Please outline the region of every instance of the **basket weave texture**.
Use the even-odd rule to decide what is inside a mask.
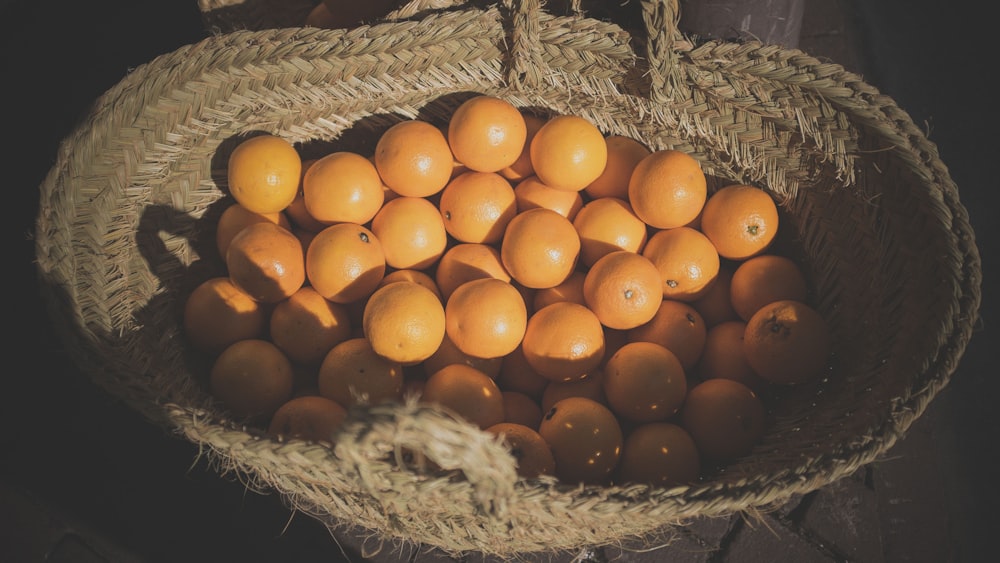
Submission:
[[[223,473],[234,472],[253,486],[279,492],[288,504],[332,526],[361,526],[380,536],[433,545],[453,553],[472,551],[503,555],[631,541],[665,542],[673,528],[695,517],[759,511],[842,478],[887,452],[948,382],[974,329],[980,301],[980,260],[966,211],[936,148],[892,100],[842,66],[762,43],[692,42],[677,31],[677,0],[641,1],[645,35],[578,13],[553,15],[534,0],[411,11],[415,15],[349,30],[286,27],[265,2],[200,0],[207,22],[220,32],[139,66],[98,100],[89,116],[61,145],[56,164],[43,182],[36,237],[39,274],[50,312],[73,357],[92,379],[151,420],[201,447]],[[315,150],[347,142],[364,144],[397,120],[416,117],[440,123],[472,92],[499,96],[519,107],[585,116],[605,132],[637,138],[652,149],[677,148],[698,158],[714,186],[738,181],[765,187],[781,202],[784,235],[794,242],[836,342],[833,364],[822,382],[790,389],[773,405],[768,433],[752,454],[694,485],[676,488],[569,486],[550,479],[518,480],[513,458],[495,438],[435,408],[410,402],[353,410],[333,449],[301,441],[278,441],[227,415],[206,391],[204,371],[184,344],[180,316],[186,294],[207,265],[214,239],[206,234],[226,193],[225,174],[228,152],[250,131],[268,131]],[[432,472],[407,465],[406,451],[424,453],[440,469]]]

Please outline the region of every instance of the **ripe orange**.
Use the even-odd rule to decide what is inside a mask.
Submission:
[[[583,289],[587,273],[582,270],[574,270],[566,280],[558,285],[548,288],[537,289],[534,293],[532,303],[532,311],[536,311],[551,303],[561,301],[568,301],[581,304],[586,306],[586,301]]]
[[[585,397],[607,406],[607,399],[603,388],[604,372],[600,369],[596,369],[579,380],[564,382],[549,381],[540,400],[541,413],[547,412],[560,400],[570,397]]]
[[[445,307],[433,291],[417,283],[404,281],[386,285],[376,290],[368,299],[364,307],[362,326],[365,337],[369,340],[376,353],[404,365],[411,365],[424,361],[438,349],[445,335]]]
[[[426,287],[436,294],[443,302],[444,300],[436,283],[432,277],[423,270],[407,269],[401,269],[399,270],[394,270],[384,275],[383,279],[379,282],[378,287],[399,281],[408,281],[417,283]]]
[[[520,154],[516,161],[509,166],[499,171],[500,174],[511,182],[518,182],[530,176],[534,175],[534,169],[531,162],[530,151],[530,144],[538,130],[545,123],[546,118],[523,109],[522,108],[521,113],[526,125],[526,136],[524,145]]]
[[[734,268],[730,263],[722,262],[716,279],[702,296],[690,303],[701,315],[707,327],[711,327],[725,321],[740,319],[732,305],[730,294],[731,281]]]
[[[435,352],[421,363],[426,376],[431,374],[448,365],[455,363],[462,363],[478,369],[492,378],[496,378],[499,374],[503,359],[502,357],[483,358],[470,355],[459,349],[448,335],[446,327],[446,332],[441,344]]]
[[[352,335],[352,329],[348,310],[344,305],[327,300],[310,286],[304,286],[291,296],[275,305],[270,315],[270,336],[272,341],[294,362],[306,365],[319,365],[332,347]]]
[[[233,203],[224,210],[216,221],[216,242],[220,257],[225,258],[229,244],[234,236],[245,227],[252,223],[263,222],[273,222],[291,231],[292,226],[287,215],[283,212],[261,214],[250,211],[239,203]]]
[[[426,403],[440,405],[453,412],[462,418],[484,429],[503,422],[505,417],[503,396],[495,381],[484,373],[472,367],[462,364],[450,364],[430,375],[424,384],[421,400]]]
[[[566,280],[576,267],[581,247],[580,239],[572,223],[565,217],[552,209],[536,208],[519,213],[509,222],[500,247],[502,263],[513,279],[528,288],[537,289],[556,286]]]
[[[502,263],[500,251],[489,245],[478,243],[459,243],[447,249],[437,263],[434,273],[435,281],[444,300],[447,300],[455,289],[467,281],[489,277],[509,282],[512,278]]]
[[[553,381],[562,382],[580,380],[599,367],[603,359],[605,348],[603,327],[595,313],[585,306],[570,302],[556,302],[536,311],[528,320],[521,347],[526,361],[539,374]]]
[[[807,283],[803,272],[795,261],[785,256],[774,254],[760,254],[740,263],[733,273],[730,285],[730,300],[734,310],[742,320],[749,320],[758,309],[772,302],[787,299],[805,302],[807,295]]]
[[[347,408],[361,404],[370,405],[399,399],[402,395],[404,376],[403,367],[397,362],[384,357],[376,353],[367,338],[355,337],[344,341],[334,346],[328,353],[319,367],[317,378],[319,391],[321,395]]]
[[[690,155],[679,150],[663,149],[653,152],[641,160],[634,168],[628,187],[628,198],[637,216],[652,227],[662,229],[670,229],[687,225],[696,219],[707,201],[707,180],[699,162]]]
[[[524,178],[515,185],[514,192],[518,212],[522,212],[528,209],[539,207],[551,209],[561,214],[572,222],[585,203],[580,192],[561,190],[550,187],[541,182],[537,176],[532,175]]]
[[[756,393],[745,385],[733,380],[719,378],[702,381],[690,389],[681,412],[681,425],[690,433],[704,460],[715,463],[731,461],[749,454],[762,438],[766,428],[766,412],[764,404]]]
[[[302,185],[301,179],[297,194],[290,205],[284,210],[294,226],[313,232],[317,232],[323,229],[327,224],[319,221],[311,215],[305,205],[305,200]],[[318,159],[307,159],[302,161],[302,179],[310,168]]]
[[[606,197],[613,197],[628,200],[628,186],[632,173],[639,161],[651,154],[651,150],[643,144],[635,139],[622,135],[610,135],[605,138],[607,149],[607,164],[602,174],[584,189],[587,195],[594,199]]]
[[[281,406],[272,416],[268,428],[268,433],[288,439],[301,439],[332,444],[336,433],[347,417],[347,410],[341,405],[325,397],[314,395],[306,395],[292,398]]]
[[[656,343],[669,349],[677,356],[685,370],[692,370],[703,353],[707,332],[707,328],[699,313],[688,303],[670,299],[664,299],[658,304],[658,309],[650,321],[627,331],[627,337],[630,342],[644,341]]]
[[[757,375],[747,359],[744,349],[744,338],[746,322],[737,319],[723,322],[708,329],[705,340],[704,350],[698,363],[697,368],[698,375],[703,379],[722,378],[736,380],[755,390],[759,390],[766,382]]]
[[[302,245],[298,238],[288,230],[274,223],[268,222],[250,224],[234,236],[227,250],[226,265],[230,277],[234,284],[255,299],[265,303],[275,303],[289,297],[304,285],[306,277]]]
[[[328,154],[318,159],[309,166],[302,179],[302,189],[304,204],[309,215],[320,222],[328,224],[344,222],[363,224],[371,220],[380,209],[385,199],[382,181],[377,170],[370,160],[362,155],[347,151],[336,151]]]
[[[701,471],[701,458],[696,445],[689,432],[679,425],[667,422],[655,422],[639,425],[630,431],[624,441],[621,458],[615,474],[615,482],[622,485],[630,483],[645,484],[660,487],[691,484],[697,481]]]
[[[825,320],[818,311],[801,301],[781,300],[763,306],[747,322],[744,337],[744,349],[749,364],[760,377],[777,384],[793,384],[809,382],[821,377],[826,368],[831,348],[831,336]]]
[[[262,338],[266,333],[267,317],[262,305],[233,284],[228,275],[208,279],[198,285],[187,297],[183,313],[183,321],[184,333],[188,340],[196,349],[214,356],[236,341],[254,338]]]
[[[648,240],[647,225],[635,215],[630,204],[624,200],[612,197],[605,197],[589,201],[574,218],[573,224],[579,235],[581,242],[580,261],[587,266],[592,266],[599,258],[615,250],[625,250],[633,252],[641,252]]]
[[[545,122],[536,133],[529,146],[530,156],[535,173],[542,182],[553,188],[571,191],[580,191],[599,177],[606,167],[607,159],[607,145],[602,132],[593,124],[583,117],[575,115],[557,115]]]
[[[248,339],[235,342],[222,351],[214,361],[209,376],[210,389],[213,396],[220,400],[234,416],[244,418],[269,417],[292,396],[294,378],[292,364],[285,354],[269,340],[259,339]]]
[[[555,459],[549,446],[535,428],[523,424],[508,422],[504,422],[491,426],[485,430],[501,437],[504,443],[510,450],[516,461],[518,476],[525,478],[535,478],[542,475],[555,475]]]
[[[698,299],[708,291],[718,275],[721,264],[720,258],[713,244],[704,234],[690,227],[678,227],[657,231],[650,237],[642,251],[642,255],[651,260],[661,273],[661,287],[664,299],[673,299],[690,302]]]
[[[656,314],[663,299],[660,287],[660,272],[651,261],[640,254],[626,250],[618,250],[606,254],[595,262],[586,274],[583,286],[583,292],[586,304],[597,316],[604,326],[615,329],[631,329],[650,321]]]
[[[371,223],[371,230],[381,243],[387,265],[393,268],[422,270],[436,263],[445,251],[448,244],[447,231],[436,206],[425,198],[402,196],[387,202],[377,213]]]
[[[442,191],[452,176],[454,158],[444,133],[437,127],[426,121],[412,119],[399,122],[391,126],[380,135],[375,147],[374,162],[385,186],[401,196],[427,197]]]
[[[700,227],[702,231],[715,245],[720,256],[734,260],[743,260],[762,253],[769,247],[777,233],[779,225],[779,217],[776,203],[766,191],[753,186],[738,184],[733,184],[720,189],[710,196],[704,205]]]
[[[378,238],[368,228],[350,223],[338,223],[330,226],[316,234],[306,252],[306,271],[309,282],[324,298],[337,303],[350,303],[368,296],[375,290],[385,273],[386,266],[384,250]]]
[[[504,403],[505,418],[505,422],[520,424],[532,429],[537,429],[542,417],[543,412],[538,402],[527,395],[523,393],[515,391],[502,391],[502,395]]]
[[[634,422],[648,422],[665,421],[678,412],[684,402],[687,391],[687,381],[685,371],[680,361],[672,351],[659,344],[639,341],[625,344],[608,360],[604,368],[603,387],[608,404],[612,411],[621,418]]]
[[[484,358],[500,358],[515,350],[523,338],[527,323],[527,309],[521,293],[508,282],[489,277],[466,282],[455,289],[445,304],[446,334],[460,351],[475,357]]]
[[[493,244],[500,241],[509,222],[518,212],[514,190],[508,181],[495,172],[484,172],[468,171],[460,174],[451,180],[441,193],[438,205],[445,229],[453,237],[460,242]]]
[[[543,417],[538,432],[551,448],[556,464],[556,475],[563,483],[604,484],[608,483],[620,459],[623,442],[623,434],[618,419],[608,407],[590,399],[579,397],[570,397],[557,402]]]
[[[528,362],[524,355],[523,342],[512,352],[502,358],[500,372],[495,378],[498,385],[503,391],[515,391],[527,395],[536,401],[540,400],[546,387],[550,380],[537,372]]]
[[[462,102],[451,115],[448,125],[447,138],[455,159],[471,170],[482,172],[498,172],[514,164],[522,153],[527,137],[527,124],[519,109],[506,100],[494,96],[484,95],[477,95]]]
[[[274,213],[284,210],[294,199],[298,191],[301,177],[302,160],[295,147],[288,141],[281,137],[269,133],[246,138],[236,146],[229,156],[227,178],[229,191],[236,201],[252,212],[264,214]]]

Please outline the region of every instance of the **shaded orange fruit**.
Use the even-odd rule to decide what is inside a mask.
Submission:
[[[687,153],[670,149],[661,149],[653,152],[644,158],[636,165],[630,178],[628,189],[628,198],[637,216],[650,226],[660,229],[670,229],[687,225],[697,218],[706,202],[707,196],[707,180],[699,162]]]
[[[580,238],[572,224],[567,218],[555,211],[543,208],[535,208],[519,213],[509,222],[501,243],[500,250],[502,263],[512,278],[526,287],[536,289],[556,286],[566,280],[576,267],[581,247]]]
[[[624,442],[620,461],[616,470],[615,483],[623,485],[630,483],[643,484],[659,487],[693,484],[697,481],[701,471],[701,456],[694,441],[689,432],[679,425],[667,422],[654,422],[639,425],[629,432]]]
[[[323,396],[347,408],[357,405],[368,405],[401,399],[404,379],[403,367],[400,363],[377,354],[366,338],[356,337],[344,341],[334,346],[328,353],[319,367],[317,378],[319,392]]]
[[[291,231],[292,226],[287,215],[283,212],[261,214],[250,211],[239,203],[233,203],[222,212],[216,222],[216,243],[220,257],[225,258],[229,244],[234,236],[245,227],[253,223],[268,222],[277,224]]]
[[[528,362],[524,355],[522,345],[518,346],[514,351],[502,358],[500,372],[495,378],[499,387],[505,391],[514,391],[522,393],[537,401],[541,399],[544,391],[550,380],[537,372]]]
[[[502,391],[502,395],[504,402],[505,422],[520,424],[533,429],[537,429],[542,417],[543,412],[539,403],[527,395],[523,393],[515,391]]]
[[[586,301],[583,288],[587,273],[582,270],[574,270],[566,280],[558,285],[548,288],[544,288],[536,290],[533,295],[532,306],[532,311],[538,310],[552,303],[562,301],[568,301],[581,304],[586,306]]]
[[[371,230],[381,243],[387,266],[399,269],[425,269],[436,263],[446,249],[448,242],[447,231],[436,206],[425,198],[401,196],[386,203],[377,213],[371,223]]]
[[[310,286],[304,286],[288,298],[275,305],[270,315],[270,338],[293,362],[309,365],[319,365],[332,347],[352,336],[352,329],[348,310],[344,305],[327,300]]]
[[[787,299],[805,302],[807,295],[807,284],[804,274],[795,261],[788,257],[774,254],[761,254],[748,259],[737,266],[733,273],[730,285],[730,301],[734,310],[741,319],[749,320],[758,309],[772,302]]]
[[[489,277],[506,281],[511,281],[511,277],[502,263],[500,252],[495,247],[480,243],[459,243],[447,249],[438,262],[434,271],[434,279],[442,296],[446,301],[457,287],[468,281]]]
[[[562,382],[580,380],[600,366],[604,355],[605,347],[603,327],[595,313],[585,306],[570,302],[556,302],[536,311],[529,317],[521,347],[527,363],[539,374],[553,381]]]
[[[422,363],[425,373],[429,375],[452,363],[462,363],[478,369],[492,378],[496,378],[499,375],[503,359],[502,357],[477,357],[466,353],[459,349],[448,335],[446,327],[446,332],[441,344],[435,352]]]
[[[261,338],[266,334],[267,322],[267,314],[259,303],[235,285],[229,277],[221,276],[208,279],[198,285],[187,297],[183,313],[183,324],[185,337],[196,349],[214,356],[236,341],[254,338]]]
[[[307,169],[302,178],[302,190],[305,207],[311,217],[323,223],[329,224],[343,222],[363,224],[371,220],[380,209],[385,199],[382,181],[373,163],[362,155],[347,151],[337,151],[326,155],[316,160]]]
[[[314,395],[305,395],[290,399],[275,411],[271,418],[268,428],[268,433],[287,439],[300,439],[330,444],[334,443],[334,436],[347,417],[347,410],[341,405],[325,397]]]
[[[293,145],[282,137],[269,134],[264,134],[247,138],[239,143],[233,150],[228,159],[227,181],[229,191],[236,201],[252,212],[264,214],[276,213],[285,209],[293,200],[298,192],[301,175],[302,159]]]
[[[604,372],[600,369],[595,369],[583,378],[575,381],[562,382],[550,381],[546,387],[540,400],[541,413],[547,412],[560,400],[570,397],[585,397],[607,406],[607,400],[603,387]]]
[[[744,349],[749,364],[760,377],[777,384],[793,384],[809,382],[822,376],[827,366],[831,349],[831,336],[825,319],[812,307],[800,301],[782,300],[763,306],[747,321],[744,337]]]
[[[638,163],[652,152],[649,148],[635,139],[622,135],[610,135],[605,138],[607,149],[607,162],[604,170],[599,177],[589,184],[584,190],[588,196],[594,199],[606,197],[613,197],[628,200],[628,187],[632,173]]]
[[[428,376],[424,384],[421,398],[422,402],[440,405],[453,412],[462,418],[483,429],[503,422],[505,417],[503,396],[501,392],[492,378],[475,368],[462,364],[450,364]]]
[[[315,235],[306,252],[306,271],[309,282],[324,298],[339,303],[350,303],[368,296],[375,290],[385,274],[386,266],[384,250],[378,238],[368,228],[350,223],[342,223],[329,226]]]
[[[649,422],[664,421],[676,414],[684,402],[687,391],[687,381],[685,371],[680,361],[672,351],[656,343],[638,341],[625,344],[608,360],[604,368],[603,387],[607,402],[612,411],[621,418],[634,422]]]
[[[523,424],[508,422],[504,422],[488,427],[486,431],[501,437],[503,442],[510,450],[516,461],[516,469],[519,476],[525,478],[534,478],[544,475],[555,475],[555,459],[548,444],[534,428]]]
[[[707,328],[699,313],[688,303],[670,299],[664,299],[659,304],[658,309],[650,321],[627,331],[628,341],[633,342],[644,341],[658,344],[671,350],[677,357],[686,371],[694,368],[703,353],[707,332]]]
[[[700,313],[707,327],[711,327],[725,321],[740,319],[732,305],[730,294],[731,282],[734,268],[730,263],[722,262],[716,279],[703,294],[702,296],[690,302],[693,307]]]
[[[292,203],[286,208],[285,213],[290,220],[294,227],[314,233],[318,232],[328,225],[311,216],[305,205],[305,199],[301,187]]]
[[[755,392],[745,385],[733,380],[720,378],[702,381],[690,389],[681,412],[681,424],[690,434],[704,460],[712,462],[729,462],[749,454],[762,438],[766,428],[766,411],[763,402]]]
[[[399,122],[391,126],[380,135],[375,147],[374,162],[384,184],[395,193],[403,196],[426,197],[441,192],[452,177],[454,159],[447,139],[442,131],[431,123],[421,120],[413,119]]]
[[[625,250],[633,252],[641,252],[648,239],[647,225],[635,215],[630,204],[624,200],[612,197],[607,197],[592,200],[583,207],[573,220],[573,224],[580,237],[581,243],[580,261],[587,266],[592,266],[599,258],[615,250]]]
[[[584,280],[583,291],[586,304],[606,327],[625,330],[637,327],[651,320],[657,312],[663,299],[660,287],[660,273],[656,266],[647,258],[634,252],[625,250],[619,250],[606,254],[597,260],[587,272]]]
[[[604,170],[607,162],[607,146],[602,132],[593,124],[585,118],[575,115],[558,115],[549,119],[538,129],[529,146],[530,155],[535,175],[544,183],[552,188],[573,191],[580,191],[599,177]]]
[[[534,169],[531,162],[530,151],[530,144],[538,130],[545,122],[546,118],[523,109],[522,108],[521,113],[526,125],[526,138],[521,152],[517,159],[509,166],[499,171],[500,174],[511,182],[518,182],[530,176],[534,175]]]
[[[515,201],[519,212],[538,207],[551,209],[561,214],[572,222],[585,203],[580,192],[561,190],[549,187],[540,181],[536,176],[532,175],[522,179],[514,186]]]
[[[455,159],[471,170],[482,172],[498,172],[514,164],[522,153],[527,137],[527,124],[519,109],[506,100],[494,96],[484,95],[477,95],[462,102],[451,115],[448,125],[447,138]]]
[[[703,379],[722,378],[736,380],[755,390],[761,389],[765,381],[758,376],[749,363],[744,350],[744,338],[746,322],[739,320],[731,320],[722,322],[708,329],[706,336],[703,354],[699,360],[697,367],[698,375]]]
[[[493,244],[500,241],[509,222],[518,212],[513,188],[508,181],[495,172],[481,172],[471,171],[460,174],[451,180],[441,193],[438,205],[445,229],[453,237],[460,242]]]
[[[549,445],[556,461],[556,476],[563,482],[573,484],[581,483],[602,485],[608,483],[620,459],[623,442],[623,434],[618,419],[608,407],[590,399],[579,397],[569,397],[558,402],[544,414],[538,432]]]
[[[660,272],[662,282],[661,287],[664,299],[674,299],[688,302],[696,300],[707,293],[718,275],[721,265],[721,260],[711,241],[701,232],[689,227],[679,227],[657,231],[651,235],[641,253],[652,262]]]
[[[720,256],[734,260],[743,260],[764,252],[772,243],[777,233],[779,225],[779,217],[776,203],[766,191],[753,186],[738,184],[733,184],[722,188],[711,195],[705,203],[701,218],[700,229],[715,245]]]
[[[287,229],[270,222],[262,222],[249,225],[234,236],[229,245],[226,256],[226,268],[233,283],[256,300],[267,303],[275,303],[290,296],[303,286],[306,278],[302,245],[298,238]]]
[[[399,281],[408,281],[417,283],[426,287],[436,294],[443,302],[444,300],[436,283],[432,277],[423,270],[407,269],[398,269],[385,274],[377,286],[379,287]]]
[[[223,350],[214,361],[209,374],[209,382],[212,395],[221,401],[230,412],[240,418],[269,417],[292,396],[294,379],[292,363],[282,351],[268,339],[247,339],[235,342]]]
[[[527,323],[527,309],[520,292],[508,282],[488,277],[466,282],[455,289],[447,300],[445,307],[446,333],[459,350],[474,357],[485,358],[499,358],[515,350],[523,338]]]
[[[445,335],[445,310],[443,304],[434,292],[418,283],[403,281],[382,286],[369,296],[364,308],[362,326],[365,337],[370,341],[375,352],[389,359],[405,365],[418,363],[430,357],[439,347]]]

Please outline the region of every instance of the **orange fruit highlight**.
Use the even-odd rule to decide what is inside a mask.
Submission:
[[[812,381],[821,377],[827,366],[831,349],[831,336],[825,320],[815,309],[800,301],[782,300],[763,306],[747,322],[744,337],[744,349],[748,362],[759,376],[773,383],[790,385]]]
[[[380,135],[375,147],[374,162],[385,186],[401,196],[427,197],[442,191],[452,176],[454,159],[447,139],[441,129],[428,122],[414,119],[399,122],[391,126]]]
[[[712,463],[729,462],[749,454],[762,438],[766,427],[766,411],[763,403],[757,394],[744,384],[728,379],[710,379],[699,383],[690,389],[681,412],[681,425],[690,433],[704,460]]]
[[[592,266],[601,257],[615,250],[625,250],[633,252],[641,252],[648,239],[647,225],[635,215],[631,206],[627,201],[612,197],[607,197],[592,200],[583,207],[573,220],[573,224],[579,235],[581,242],[580,261],[587,266]]]
[[[250,224],[234,236],[229,245],[226,256],[226,266],[230,277],[234,284],[256,300],[266,303],[275,303],[289,297],[304,285],[306,277],[302,245],[298,238],[288,230],[274,223],[268,222]]]
[[[772,302],[786,299],[800,301],[806,301],[808,288],[804,274],[796,262],[788,257],[774,254],[761,254],[740,263],[733,273],[730,285],[730,300],[734,310],[742,320],[749,320],[758,309]]]
[[[684,402],[687,391],[687,381],[685,371],[680,361],[672,351],[656,343],[639,341],[625,344],[607,361],[604,369],[603,388],[609,406],[616,415],[632,422],[652,422],[665,421],[678,412]]]
[[[537,289],[556,286],[566,280],[576,267],[581,247],[580,239],[572,223],[565,217],[552,209],[537,208],[520,212],[509,222],[500,247],[502,263],[513,279],[528,288]]]
[[[607,149],[607,162],[604,170],[600,176],[587,186],[584,190],[589,197],[595,199],[606,197],[613,197],[628,200],[628,187],[632,173],[639,161],[653,152],[638,140],[622,135],[610,135],[605,138]]]
[[[198,350],[215,356],[231,344],[240,340],[263,337],[266,333],[267,314],[259,303],[242,290],[235,286],[228,276],[209,278],[198,285],[187,297],[183,313],[183,321],[184,333],[189,342]]]
[[[618,250],[606,254],[595,262],[586,274],[583,286],[583,292],[586,304],[597,316],[604,326],[615,329],[631,329],[650,321],[656,314],[663,299],[660,287],[660,272],[650,260],[635,252],[624,250]]]
[[[673,299],[690,302],[699,299],[708,291],[718,275],[721,264],[720,258],[711,241],[701,232],[689,227],[678,227],[657,231],[651,235],[642,251],[642,255],[651,260],[660,272],[662,281],[661,286],[664,299]]]
[[[418,283],[404,281],[386,285],[376,290],[368,299],[363,311],[362,330],[377,354],[404,365],[416,364],[432,356],[439,347],[445,335],[445,309],[437,295],[429,289]]]
[[[519,109],[507,101],[497,97],[486,95],[477,95],[462,102],[453,112],[448,123],[447,138],[455,159],[471,170],[481,172],[497,172],[513,165],[522,153],[527,137],[527,124]]]
[[[713,243],[722,257],[734,260],[743,260],[764,252],[772,243],[777,233],[779,225],[779,217],[776,203],[767,192],[754,186],[735,184],[721,188],[709,197],[705,204],[702,214],[700,228]]]
[[[444,300],[447,300],[457,287],[468,281],[489,277],[509,282],[512,278],[503,265],[500,253],[495,247],[479,243],[459,243],[447,249],[437,263],[434,273],[435,281]]]
[[[369,405],[401,399],[404,379],[403,367],[397,362],[377,354],[366,338],[356,337],[344,341],[334,346],[323,360],[318,371],[318,388],[321,395],[347,408],[357,405]]]
[[[651,320],[628,331],[626,336],[630,342],[643,341],[656,343],[670,349],[677,357],[686,371],[692,370],[703,354],[707,332],[707,328],[699,313],[688,303],[670,299],[664,299],[659,304],[658,309]]]
[[[585,203],[580,192],[561,190],[550,187],[541,182],[537,176],[532,175],[524,178],[515,185],[514,191],[517,208],[519,212],[538,207],[551,209],[561,214],[572,222]]]
[[[401,196],[386,203],[377,213],[371,223],[371,230],[381,243],[387,265],[393,268],[422,270],[436,263],[445,251],[448,244],[447,231],[436,206],[425,198]]]
[[[219,255],[224,258],[230,242],[237,233],[250,224],[260,222],[273,222],[291,231],[292,226],[287,215],[283,212],[261,214],[250,211],[239,203],[233,203],[223,211],[216,222],[216,241]]]
[[[483,429],[503,422],[505,417],[503,396],[501,392],[492,378],[475,368],[462,364],[450,364],[430,375],[423,386],[422,402],[443,406],[469,422]]]
[[[676,424],[665,422],[654,422],[640,425],[630,431],[625,440],[615,477],[616,483],[624,485],[629,483],[644,484],[660,487],[691,484],[697,482],[701,469],[701,461],[697,446],[688,431]]]
[[[264,214],[274,213],[284,210],[294,199],[298,190],[301,177],[302,159],[293,145],[288,141],[275,135],[263,134],[245,139],[234,148],[228,159],[227,179],[229,192],[236,201],[252,212]]]
[[[521,342],[527,326],[527,308],[520,292],[508,282],[490,277],[469,281],[456,288],[447,300],[445,307],[446,330],[448,338],[464,353],[478,358],[499,358],[513,352]]]
[[[569,191],[580,191],[599,177],[604,170],[607,162],[607,144],[601,131],[593,124],[583,117],[574,115],[559,115],[551,118],[542,125],[536,133],[529,146],[530,156],[535,173],[542,182],[551,187]]]
[[[350,303],[368,296],[375,290],[385,274],[386,265],[384,251],[378,238],[368,228],[350,223],[342,223],[329,226],[315,235],[306,252],[306,271],[309,282],[324,298],[337,303]]]
[[[382,181],[377,170],[370,160],[362,155],[346,151],[338,151],[326,155],[316,160],[307,168],[302,180],[302,189],[304,204],[309,215],[318,221],[327,224],[346,222],[364,224],[371,220],[382,206],[385,198]]]
[[[493,244],[500,241],[509,222],[518,212],[514,190],[508,181],[495,172],[481,172],[471,171],[460,174],[450,181],[441,193],[438,205],[445,228],[450,235],[460,242]]]
[[[520,154],[513,164],[499,171],[502,176],[512,182],[518,182],[530,176],[534,175],[534,169],[531,162],[530,151],[530,144],[535,135],[542,125],[546,122],[546,118],[522,109],[521,113],[526,125],[526,136],[524,145]]]
[[[655,151],[643,159],[635,166],[628,185],[628,198],[637,216],[650,226],[660,229],[670,229],[687,225],[697,218],[706,202],[707,196],[707,180],[699,162],[687,153],[678,150],[664,149]]]
[[[608,483],[619,461],[623,442],[623,433],[619,421],[609,408],[593,400],[581,397],[570,397],[557,402],[543,417],[538,432],[550,446],[556,462],[556,475],[560,481],[573,484],[579,483],[601,485]]]
[[[326,300],[312,287],[305,285],[288,298],[275,305],[270,315],[270,336],[272,341],[294,362],[306,365],[319,365],[332,347],[338,343],[351,337],[352,329],[348,309],[343,305]]]
[[[542,308],[529,317],[521,346],[526,362],[539,374],[553,381],[562,382],[580,380],[600,366],[604,355],[605,345],[603,326],[595,313],[585,306],[570,302],[557,302]]]
[[[285,354],[272,342],[262,339],[248,339],[235,342],[220,353],[213,363],[209,376],[210,389],[213,396],[220,400],[233,415],[242,418],[269,417],[292,396],[294,378],[292,364]]]

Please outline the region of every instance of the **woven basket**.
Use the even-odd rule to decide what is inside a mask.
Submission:
[[[763,510],[842,478],[885,453],[947,384],[971,336],[980,301],[980,261],[965,209],[935,147],[896,104],[858,76],[801,52],[758,43],[692,42],[677,31],[677,0],[642,1],[645,35],[578,14],[557,16],[542,10],[538,0],[523,0],[497,5],[430,10],[417,17],[348,30],[295,28],[230,31],[165,54],[134,70],[98,100],[90,116],[62,143],[55,165],[42,184],[36,255],[46,300],[72,356],[92,379],[151,420],[200,446],[223,473],[234,472],[254,486],[279,492],[288,505],[333,526],[360,526],[381,537],[427,544],[452,552],[477,551],[492,554],[562,550],[623,541],[658,542],[691,518]],[[765,187],[781,202],[783,234],[799,254],[836,341],[833,365],[822,382],[790,389],[772,403],[768,433],[750,455],[690,486],[676,488],[569,486],[550,479],[518,480],[513,459],[494,438],[442,411],[412,402],[354,410],[333,449],[296,440],[281,442],[229,417],[205,390],[205,367],[192,360],[179,325],[183,301],[199,271],[211,269],[211,226],[225,192],[227,154],[247,131],[268,130],[307,148],[370,142],[395,120],[418,117],[440,123],[471,92],[498,95],[523,108],[585,116],[607,133],[635,137],[654,149],[681,149],[699,160],[714,183],[737,181]],[[440,469],[432,472],[408,466],[404,452],[424,452]]]

